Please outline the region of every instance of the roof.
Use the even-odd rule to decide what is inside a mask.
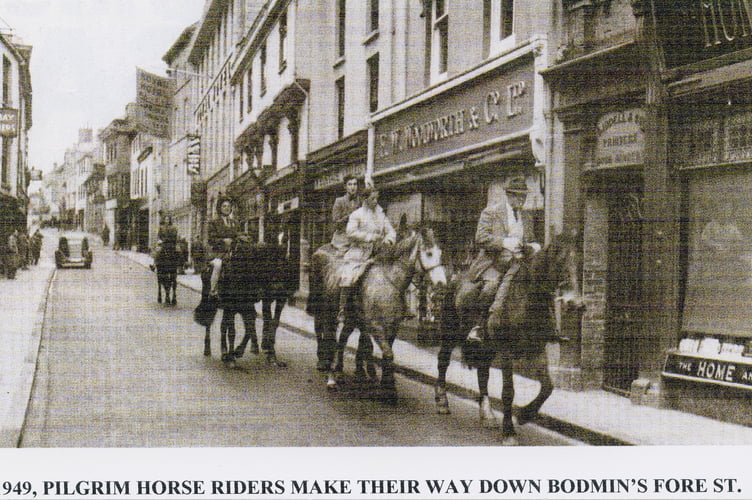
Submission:
[[[199,26],[199,22],[198,21],[185,28],[181,34],[166,53],[163,55],[162,60],[170,66],[177,57],[188,45]]]

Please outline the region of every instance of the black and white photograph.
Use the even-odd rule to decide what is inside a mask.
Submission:
[[[752,0],[1,0],[0,9],[1,98],[0,117],[0,431],[0,499],[269,499],[752,499],[748,462],[752,447]]]

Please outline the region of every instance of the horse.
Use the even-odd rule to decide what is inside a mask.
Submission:
[[[165,304],[172,305],[176,305],[177,270],[184,257],[174,244],[164,243],[155,254],[154,262],[157,278],[158,292],[157,299],[158,303],[162,303],[162,288],[165,292]]]
[[[467,270],[460,272],[447,288],[443,303],[440,323],[442,332],[438,357],[438,376],[435,388],[435,398],[439,415],[450,413],[446,391],[446,374],[454,347],[461,346],[464,360],[470,368],[477,368],[479,392],[479,412],[482,425],[491,428],[498,427],[498,422],[491,406],[488,391],[490,367],[495,358],[499,356],[502,375],[502,438],[505,445],[518,445],[512,415],[514,393],[513,374],[515,361],[524,360],[532,363],[532,377],[540,383],[539,394],[518,412],[517,422],[519,426],[535,420],[541,407],[553,391],[553,385],[548,369],[548,362],[545,348],[547,343],[557,340],[553,312],[554,300],[567,299],[568,306],[582,309],[578,276],[579,262],[578,239],[576,234],[563,233],[554,237],[548,245],[536,254],[527,256],[521,260],[520,267],[510,285],[504,312],[499,315],[492,314],[486,324],[487,336],[481,343],[466,341],[466,336],[471,327],[468,314],[462,313],[472,307],[472,302],[477,294],[465,294],[467,303],[459,305],[458,292],[461,287],[478,287],[468,279]],[[569,293],[557,298],[556,293],[564,282],[568,282],[571,289]]]
[[[279,244],[252,244],[247,237],[241,236],[235,240],[231,251],[223,261],[222,269],[218,283],[219,307],[224,310],[220,328],[220,344],[223,362],[231,364],[243,356],[250,341],[253,354],[259,354],[259,346],[255,328],[256,313],[256,304],[260,302],[262,309],[262,335],[261,350],[266,356],[267,363],[277,367],[286,367],[286,363],[277,359],[275,348],[276,333],[283,308],[298,286],[295,276],[298,270],[296,263],[288,257],[286,246]],[[236,347],[234,320],[236,314],[240,314],[244,323],[244,337]],[[205,338],[205,354],[208,348],[208,342]]]
[[[364,362],[370,366],[370,354],[368,346],[373,340],[382,351],[382,371],[380,387],[385,401],[395,403],[397,398],[394,375],[394,355],[392,347],[400,324],[405,315],[405,291],[416,274],[426,274],[435,285],[442,286],[446,284],[446,273],[441,261],[441,251],[431,228],[423,227],[413,231],[390,247],[385,247],[376,253],[372,263],[360,278],[349,313],[351,324],[343,330],[338,339],[332,338],[335,334],[331,328],[338,309],[338,291],[332,279],[331,265],[321,266],[322,259],[318,262],[314,260],[310,300],[316,301],[307,310],[314,315],[316,328],[327,327],[323,332],[316,331],[335,350],[332,362],[328,368],[327,387],[334,388],[337,384],[335,373],[342,370],[343,353],[350,333],[357,327],[368,342],[360,344],[356,358],[356,375],[362,372],[362,366]]]

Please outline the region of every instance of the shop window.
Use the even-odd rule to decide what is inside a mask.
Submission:
[[[369,79],[369,111],[372,113],[378,110],[379,77],[379,55],[375,54],[367,60],[368,73]]]
[[[432,84],[445,79],[447,75],[448,59],[448,16],[445,10],[445,4],[444,0],[432,0],[431,23],[430,50],[430,75]]]
[[[246,99],[247,113],[251,113],[253,106],[253,77],[252,68],[249,68],[247,72],[246,79]]]
[[[689,181],[688,256],[686,286],[683,314],[683,327],[685,331],[710,334],[752,337],[752,192],[745,188],[752,182],[752,172],[718,175],[698,175]]]
[[[344,77],[340,77],[335,83],[337,114],[337,138],[340,139],[344,136],[345,102],[345,82]]]

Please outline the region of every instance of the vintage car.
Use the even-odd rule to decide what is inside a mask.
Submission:
[[[58,247],[55,253],[55,262],[57,268],[70,267],[82,267],[87,269],[91,268],[93,258],[93,254],[89,248],[88,240],[85,236],[67,235],[59,237]]]

